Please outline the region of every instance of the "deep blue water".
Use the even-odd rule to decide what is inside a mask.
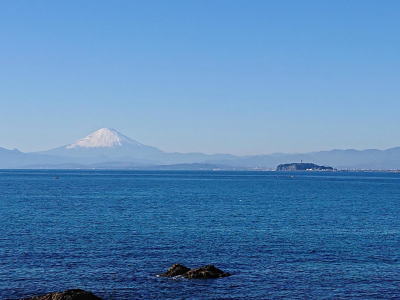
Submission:
[[[0,171],[0,299],[14,298],[80,287],[107,299],[264,299],[275,298],[298,299],[348,299],[400,298],[400,174],[388,173],[329,173],[225,172],[63,171]],[[177,261],[191,267],[213,263],[218,267],[235,275],[218,280],[195,280],[160,278],[155,276]]]

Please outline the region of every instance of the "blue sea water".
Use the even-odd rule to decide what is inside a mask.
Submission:
[[[2,170],[0,176],[0,299],[12,299],[72,288],[84,288],[106,299],[367,299],[400,299],[400,173],[334,173],[312,172],[298,173],[258,172],[78,171],[50,171]],[[193,267],[211,263],[224,270],[233,273],[231,277],[213,280],[196,280],[161,278],[155,276],[177,262]]]

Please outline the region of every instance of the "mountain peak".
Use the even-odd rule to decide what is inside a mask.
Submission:
[[[139,142],[133,140],[114,129],[110,128],[102,128],[94,132],[70,145],[66,146],[67,149],[80,148],[102,148],[119,147],[127,144],[141,146]]]

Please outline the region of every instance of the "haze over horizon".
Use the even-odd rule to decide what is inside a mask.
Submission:
[[[114,129],[108,128],[101,128],[80,139],[68,144],[38,152],[22,152],[0,148],[0,169],[102,169],[171,170],[271,170],[278,169],[283,163],[293,167],[293,162],[308,162],[310,166],[316,166],[320,168],[334,170],[400,170],[400,147],[381,150],[371,149],[359,151],[351,150],[316,151],[305,153],[280,153],[249,156],[237,156],[225,153],[211,154],[196,152],[168,152],[151,145],[144,144]]]
[[[75,148],[76,146],[89,148],[94,147],[113,147],[115,143],[119,144],[119,141],[115,141],[115,137],[111,137],[112,140],[104,142],[104,139],[98,143],[97,139],[98,137],[93,138],[94,135],[98,135],[99,132],[103,131],[107,131],[107,135],[109,131],[116,133],[110,133],[121,137],[124,139],[128,139],[133,142],[139,145],[149,146],[154,147],[163,151],[161,148],[156,145],[145,145],[135,139],[133,139],[118,130],[114,128],[107,127],[103,127],[96,130],[80,138],[61,145],[57,145],[56,147],[46,149],[42,149],[37,151],[23,151],[21,152],[28,153],[40,153],[40,152],[59,148],[60,147],[71,148]],[[361,150],[359,151],[368,150],[386,150],[400,147],[400,146],[396,146],[398,147],[393,147],[382,149],[375,148],[363,149],[346,148],[340,149],[317,149],[307,152],[302,152],[305,153],[320,152],[324,151],[341,150]],[[250,156],[259,155],[282,154],[303,154],[300,152],[274,152],[270,153],[263,153],[247,154]],[[211,153],[196,151],[186,152],[187,153],[193,153],[216,154],[227,154],[241,156],[247,156],[245,155],[239,155],[232,153]],[[4,148],[9,150],[16,150],[21,151],[17,146],[13,148]],[[179,153],[179,151],[166,151],[164,152]],[[90,140],[87,146],[84,145],[88,139]],[[105,137],[106,140],[110,138],[110,137]],[[109,143],[109,145],[105,144]]]
[[[111,127],[140,142],[170,152],[228,153],[238,155],[279,153],[299,153],[336,149],[384,149],[400,146],[400,100],[400,59],[400,3],[396,1],[278,1],[190,1],[119,1],[118,4],[104,1],[75,1],[64,2],[40,1],[13,1],[0,3],[0,64],[0,147],[30,152],[50,149],[71,143],[102,127]]]

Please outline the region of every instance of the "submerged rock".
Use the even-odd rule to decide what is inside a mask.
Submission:
[[[217,268],[213,265],[207,265],[196,269],[193,269],[184,274],[184,277],[191,279],[205,279],[220,278],[230,276],[231,274],[223,272],[223,271]]]
[[[180,264],[175,264],[169,268],[167,272],[166,272],[158,276],[169,277],[182,276],[189,279],[210,279],[226,277],[232,275],[224,272],[217,268],[213,265],[208,265],[200,267],[201,268],[190,269]]]
[[[173,277],[181,275],[183,275],[189,271],[190,271],[190,269],[183,265],[179,264],[174,264],[164,273],[159,275],[159,276],[166,277]]]
[[[32,298],[26,298],[23,300],[102,300],[102,299],[93,294],[93,293],[79,289],[70,289],[72,290],[67,290],[62,292],[58,292],[50,293],[44,295],[31,297]]]

